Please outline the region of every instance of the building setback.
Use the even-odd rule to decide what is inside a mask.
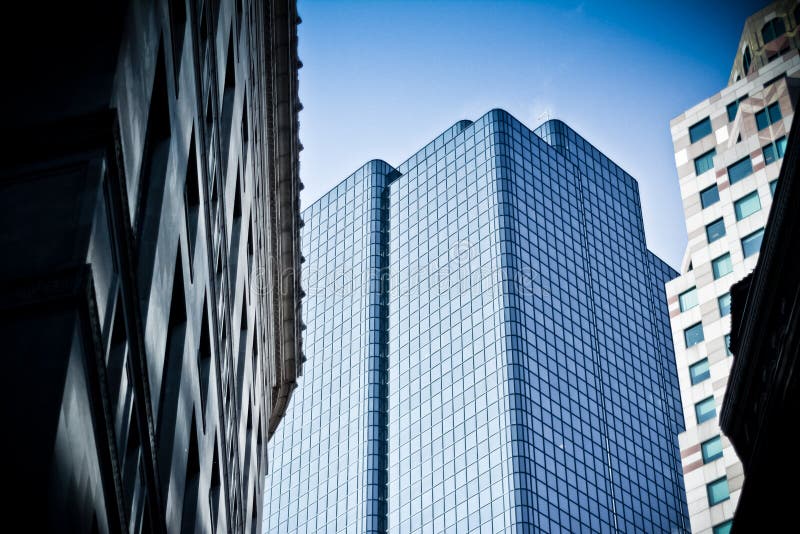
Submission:
[[[8,488],[6,506],[25,532],[259,532],[267,441],[281,419],[301,368],[300,288],[294,276],[283,281],[281,274],[298,270],[300,264],[298,180],[296,8],[293,1],[156,0],[149,2],[69,2],[33,7],[8,6],[7,20],[31,27],[30,39],[4,34],[5,72],[4,154],[0,175],[0,285],[0,336],[3,341],[2,397]]]
[[[796,0],[775,2],[747,18],[727,87],[671,121],[671,130],[689,240],[680,275],[666,286],[686,430],[678,436],[692,532],[720,534],[728,533],[743,483],[743,469],[732,446],[720,430],[718,417],[727,385],[732,360],[729,356],[731,286],[755,267],[786,146],[800,87],[800,66],[798,25],[800,14]]]
[[[304,211],[303,241],[306,329],[304,378],[269,449],[273,462],[265,496],[265,532],[337,532],[684,531],[688,526],[678,450],[673,435],[684,428],[662,285],[677,273],[646,249],[637,182],[562,122],[549,120],[533,132],[504,111],[494,110],[474,122],[460,121],[396,168],[377,160],[369,162]]]

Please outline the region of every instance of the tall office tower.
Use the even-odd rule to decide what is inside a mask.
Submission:
[[[754,269],[773,195],[800,86],[800,59],[798,55],[800,12],[796,1],[775,2],[747,19],[728,86],[671,121],[671,130],[689,241],[680,276],[666,285],[686,429],[679,438],[692,532],[721,534],[728,532],[743,482],[743,469],[728,439],[720,431],[718,417],[732,364],[728,347],[730,327],[730,286]]]
[[[646,249],[637,182],[563,123],[551,120],[532,132],[504,111],[494,110],[475,122],[460,121],[395,169],[383,161],[370,161],[305,211],[303,231],[306,332],[304,377],[270,448],[272,463],[265,496],[265,532],[405,532],[604,531],[631,532],[682,531],[688,527],[678,451],[672,433],[683,427],[662,287],[676,273]]]
[[[30,532],[259,532],[267,440],[280,421],[300,370],[300,288],[291,276],[278,291],[265,291],[300,266],[298,178],[296,6],[289,0],[171,0],[98,2],[57,2],[47,6],[8,6],[7,19],[35,28],[35,38],[0,46],[12,56],[5,65],[4,155],[0,175],[0,333],[3,361],[1,388],[6,457],[7,509]]]

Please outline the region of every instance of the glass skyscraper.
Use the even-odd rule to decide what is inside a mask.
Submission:
[[[493,110],[475,122],[460,121],[398,167],[372,160],[305,211],[303,284],[307,288],[304,374],[269,451],[271,463],[265,489],[265,532],[495,532],[512,531],[683,532],[688,524],[678,448],[674,440],[683,423],[663,285],[677,273],[646,249],[637,182],[562,122],[549,120],[533,132],[502,110]]]

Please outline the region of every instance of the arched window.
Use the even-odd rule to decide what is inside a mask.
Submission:
[[[742,60],[742,64],[744,75],[746,77],[749,72],[750,67],[752,59],[749,47],[746,46],[743,53]]]
[[[766,23],[761,30],[763,41],[765,44],[777,38],[785,33],[785,25],[782,19],[778,18],[774,18]]]

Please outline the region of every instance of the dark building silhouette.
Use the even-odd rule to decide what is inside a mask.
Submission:
[[[267,441],[279,424],[301,369],[300,285],[294,274],[300,265],[299,231],[298,126],[296,5],[290,0],[153,0],[68,2],[9,9],[5,19],[25,32],[4,32],[4,154],[0,168],[0,332],[3,360],[2,391],[7,518],[21,520],[26,532],[259,532]]]
[[[730,439],[744,467],[744,484],[732,525],[732,533],[785,531],[796,519],[797,490],[794,484],[800,474],[797,456],[796,430],[800,408],[800,281],[800,184],[797,176],[800,157],[800,123],[796,120],[792,126],[758,261],[753,272],[731,288],[732,302],[731,350],[734,358],[720,419],[722,429]]]

